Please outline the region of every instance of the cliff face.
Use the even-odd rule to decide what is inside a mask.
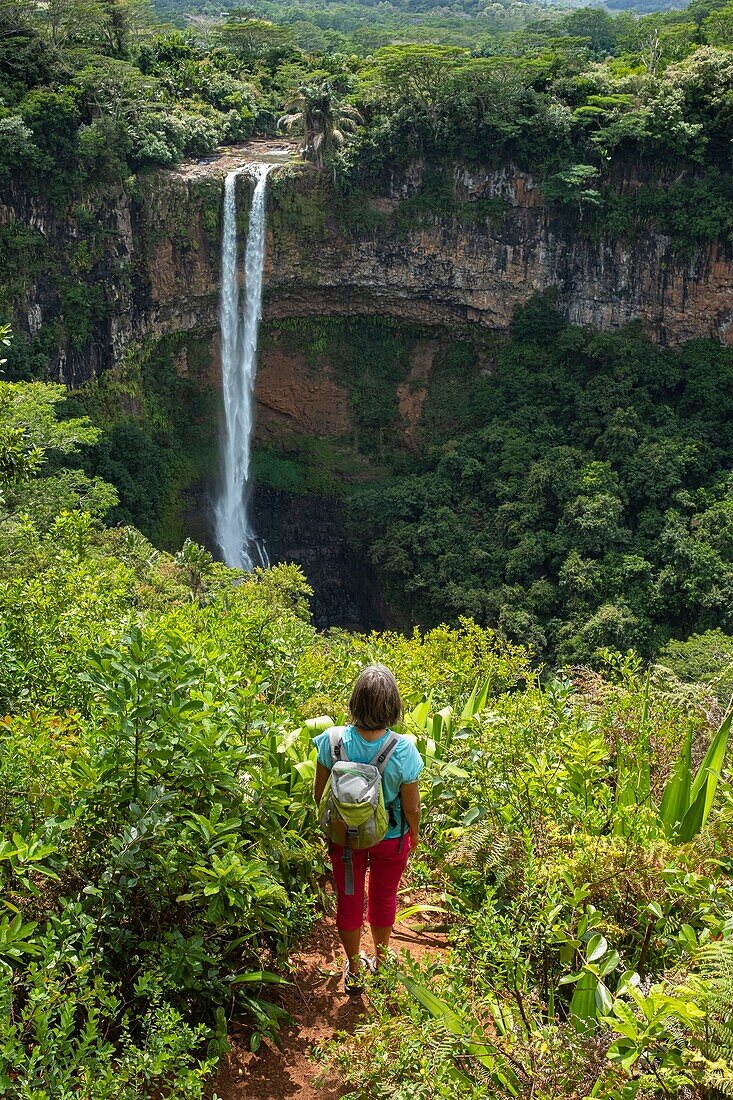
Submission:
[[[399,212],[411,203],[419,182],[419,171],[393,188],[388,198],[373,202],[371,213],[382,219],[371,232],[359,236],[339,233],[327,222],[315,240],[307,240],[291,226],[273,234],[267,265],[267,314],[272,317],[328,313],[390,315],[423,324],[475,323],[494,328],[506,328],[516,304],[553,286],[559,293],[559,306],[571,322],[610,329],[640,318],[653,338],[666,343],[680,343],[697,336],[733,342],[733,255],[718,244],[698,248],[692,256],[679,259],[669,238],[649,231],[632,246],[610,239],[590,240],[575,217],[549,214],[542,204],[540,191],[531,176],[510,167],[474,174],[459,166],[454,171],[454,206],[417,213],[417,224],[409,225]],[[305,176],[294,185],[303,190],[310,184]]]
[[[265,319],[334,314],[351,315],[380,314],[426,325],[477,324],[492,328],[506,328],[515,306],[537,292],[557,288],[560,307],[571,322],[610,329],[640,318],[653,338],[665,343],[680,343],[699,336],[733,342],[733,254],[715,243],[680,258],[668,237],[649,231],[632,246],[610,239],[589,240],[574,217],[548,214],[532,176],[509,167],[474,175],[459,166],[454,173],[455,206],[406,217],[401,215],[419,190],[420,171],[394,185],[388,197],[373,200],[367,213],[370,229],[351,231],[337,219],[327,181],[304,165],[275,171],[272,179],[265,284]],[[209,248],[202,247],[182,261],[168,240],[161,239],[153,248],[148,266],[150,297],[143,328],[163,329],[178,315],[183,324],[216,325],[217,263]],[[179,171],[159,180],[165,196],[180,211],[191,203],[191,175]],[[213,164],[207,171],[212,183],[219,167]],[[195,226],[196,210],[192,209],[189,223]]]
[[[733,343],[733,254],[718,244],[701,247],[681,259],[667,237],[650,231],[632,246],[611,238],[588,239],[575,215],[547,213],[533,177],[509,166],[473,174],[460,165],[454,168],[453,194],[425,209],[419,202],[420,165],[381,198],[365,201],[355,217],[348,204],[337,205],[327,178],[306,165],[291,164],[274,170],[271,179],[264,319],[312,315],[384,315],[424,325],[506,327],[515,305],[536,292],[557,287],[560,307],[571,321],[609,329],[640,318],[654,338],[670,344],[705,336]],[[52,215],[43,202],[6,194],[0,206],[0,231],[24,223],[45,260],[30,265],[10,297],[15,308],[15,326],[32,336],[50,323],[54,330],[43,346],[54,376],[75,384],[120,361],[129,347],[174,332],[215,333],[217,327],[221,189],[224,172],[251,155],[245,149],[206,163],[142,177],[132,191],[106,195],[93,206]],[[81,323],[65,301],[63,285],[94,291],[94,310]],[[212,346],[212,378],[218,373],[216,348]]]
[[[490,331],[507,327],[515,307],[535,293],[555,288],[559,306],[570,321],[608,329],[640,318],[653,338],[671,344],[702,336],[733,344],[733,255],[717,244],[701,247],[681,258],[668,238],[649,231],[632,247],[608,236],[591,237],[575,214],[548,211],[532,177],[510,166],[474,173],[456,165],[452,188],[430,195],[419,164],[378,198],[356,195],[348,203],[334,194],[328,175],[294,162],[270,174],[264,308],[257,383],[255,528],[266,538],[272,558],[299,561],[317,592],[315,612],[319,625],[377,625],[391,622],[369,567],[345,528],[342,499],[354,484],[380,481],[379,446],[373,456],[370,440],[417,452],[431,434],[431,417],[451,415],[453,389],[465,385],[465,370],[492,373],[497,342]],[[42,198],[10,192],[0,198],[0,316],[11,306],[19,373],[46,373],[74,387],[114,367],[105,407],[110,418],[148,419],[151,437],[163,418],[183,457],[160,541],[177,546],[182,531],[213,547],[210,502],[216,490],[218,386],[220,382],[218,326],[222,184],[227,171],[252,159],[252,150],[237,150],[212,162],[148,174],[123,188],[55,213]],[[240,237],[247,227],[246,176],[241,176]],[[465,354],[446,368],[447,357],[463,346]],[[632,191],[638,182],[628,177],[618,185]],[[365,382],[371,363],[382,369]]]

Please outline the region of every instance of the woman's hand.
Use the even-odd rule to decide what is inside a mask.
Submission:
[[[413,848],[417,847],[420,837],[420,822],[421,810],[419,784],[415,782],[402,784],[400,794],[403,811],[408,824]]]

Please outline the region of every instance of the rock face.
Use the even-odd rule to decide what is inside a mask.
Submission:
[[[346,436],[350,430],[349,407],[349,394],[346,388],[337,384],[327,363],[316,372],[299,352],[283,351],[276,340],[269,346],[260,347],[257,375],[257,432],[260,440],[265,441],[271,437],[276,439],[293,427],[298,434],[320,436]]]
[[[370,211],[374,223],[370,231],[350,232],[338,223],[328,180],[307,166],[290,166],[274,171],[271,184],[264,313],[266,319],[319,315],[384,315],[427,325],[463,325],[473,323],[492,328],[506,328],[516,304],[539,292],[556,287],[560,308],[571,322],[610,329],[640,319],[652,337],[664,343],[680,343],[699,336],[733,343],[733,254],[720,244],[702,246],[682,260],[668,237],[649,231],[632,246],[613,239],[589,240],[574,217],[547,213],[533,177],[510,167],[472,174],[458,165],[454,175],[455,204],[411,224],[394,219],[419,189],[420,171],[392,186],[389,196],[373,200]],[[150,295],[142,328],[161,330],[177,316],[181,324],[216,324],[217,262],[196,224],[197,211],[191,197],[191,178],[183,171],[158,177],[163,197],[179,211],[188,207],[198,247],[184,257],[168,239],[157,240],[148,263]],[[210,165],[208,180],[218,185],[216,165]],[[155,230],[159,232],[162,220],[156,211]]]
[[[391,185],[386,195],[366,201],[360,222],[348,205],[338,206],[327,176],[304,164],[287,164],[271,174],[264,317],[378,314],[427,325],[506,327],[515,305],[539,291],[557,287],[559,304],[569,320],[608,329],[640,318],[653,338],[669,344],[705,336],[733,343],[733,254],[715,242],[681,258],[665,235],[649,231],[632,246],[611,238],[589,239],[575,216],[548,212],[534,178],[511,166],[471,173],[460,164],[454,167],[453,194],[430,208],[409,208],[421,184],[421,166]],[[88,205],[53,214],[42,199],[9,192],[0,203],[0,228],[30,227],[44,260],[19,281],[20,290],[12,294],[15,328],[32,336],[51,323],[55,334],[43,344],[46,358],[51,345],[52,375],[73,385],[120,361],[131,347],[172,332],[215,333],[218,322],[219,243],[222,179],[229,168],[253,159],[252,148],[232,152],[212,162],[153,173],[137,180],[131,193],[121,189]],[[64,298],[63,285],[92,289],[96,311],[81,324]],[[618,185],[632,191],[636,183],[631,175]],[[212,375],[218,374],[217,356],[212,348]],[[283,402],[272,389],[273,408]]]
[[[324,312],[350,314],[380,313],[423,324],[475,323],[493,328],[506,328],[515,306],[537,292],[557,288],[560,308],[571,322],[612,329],[640,318],[652,337],[664,343],[680,343],[697,336],[733,342],[733,254],[718,244],[698,248],[694,255],[679,259],[668,236],[648,231],[632,247],[614,239],[591,240],[583,234],[576,218],[547,213],[533,177],[510,167],[472,174],[458,165],[454,173],[454,207],[422,216],[421,223],[395,232],[392,216],[416,193],[420,172],[394,186],[389,196],[373,204],[374,211],[383,215],[385,222],[366,235],[348,236],[326,223],[316,241],[304,241],[292,229],[274,234],[268,258],[266,316],[283,317]],[[296,183],[300,189],[308,186],[307,175]]]
[[[341,506],[328,498],[299,496],[263,487],[255,491],[253,502],[254,523],[259,536],[263,539],[271,560],[293,562],[301,567],[314,592],[311,603],[314,626],[324,629],[333,626],[359,630],[379,629],[389,624],[389,614],[382,605],[377,581],[366,557],[358,552],[346,536]]]

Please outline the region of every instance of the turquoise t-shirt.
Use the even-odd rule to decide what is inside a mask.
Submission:
[[[387,809],[398,797],[402,784],[416,781],[424,766],[423,760],[413,742],[407,736],[399,736],[397,744],[385,768],[382,778],[383,796]],[[345,753],[350,761],[358,763],[369,763],[393,733],[388,729],[382,737],[374,741],[368,741],[360,735],[353,725],[344,728],[342,742]],[[332,766],[330,743],[330,729],[313,738],[313,742],[316,746],[318,761],[330,771]],[[398,801],[394,807],[394,812],[397,819],[396,824],[388,829],[386,838],[400,837],[400,810]],[[408,830],[407,822],[404,821],[404,832]]]

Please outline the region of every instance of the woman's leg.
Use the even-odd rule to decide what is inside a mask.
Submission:
[[[367,919],[369,923],[374,944],[376,965],[378,966],[384,961],[393,928],[397,904],[397,891],[401,877],[407,863],[411,846],[409,835],[405,835],[401,845],[399,838],[391,838],[381,842],[369,851],[370,874],[369,881]]]
[[[338,935],[342,945],[349,964],[349,969],[351,973],[358,973],[361,968],[360,945],[362,929],[361,925],[358,929],[347,929],[337,926]]]
[[[370,929],[375,951],[375,964],[377,968],[385,961],[389,943],[393,929],[393,924],[385,927],[377,927],[370,924]]]
[[[353,895],[345,895],[345,865],[342,858],[343,847],[331,843],[329,850],[337,893],[337,914],[336,918],[337,930],[352,973],[357,973],[361,967],[360,952],[360,942],[364,910],[365,879],[367,860],[367,851],[352,850],[354,889]]]

